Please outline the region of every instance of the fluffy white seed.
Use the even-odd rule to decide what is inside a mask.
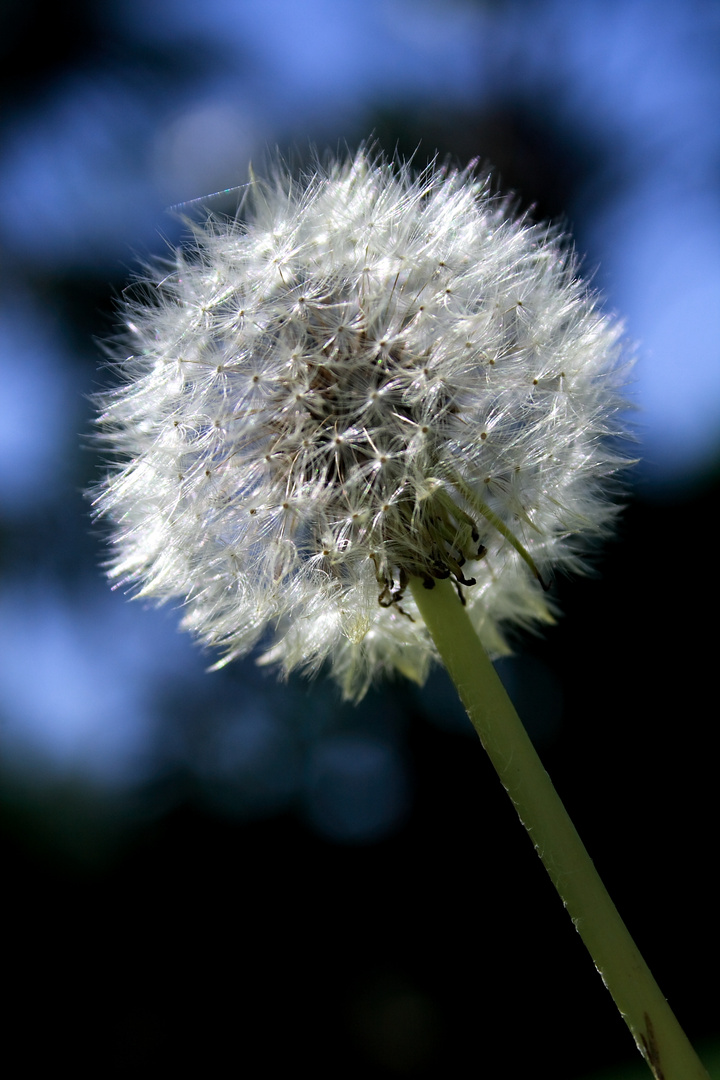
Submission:
[[[622,463],[608,441],[617,433],[620,328],[598,311],[560,237],[546,228],[519,221],[469,172],[432,171],[419,176],[362,153],[297,182],[279,169],[272,183],[254,183],[238,220],[209,220],[195,231],[194,250],[176,251],[174,264],[123,307],[133,354],[121,363],[122,386],[99,397],[102,436],[117,463],[97,492],[97,509],[114,523],[111,577],[147,597],[183,600],[183,626],[230,658],[245,654],[273,627],[277,636],[261,659],[314,671],[328,657],[347,697],[360,698],[375,676],[397,670],[422,682],[435,651],[406,586],[411,574],[426,581],[452,576],[486,647],[495,655],[506,651],[505,628],[553,621],[544,585],[554,567],[579,567],[577,537],[598,534],[614,517],[606,482]]]

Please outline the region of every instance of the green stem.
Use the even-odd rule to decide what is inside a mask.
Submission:
[[[709,1080],[709,1076],[678,1023],[616,909],[473,628],[451,582],[439,580],[432,589],[426,589],[420,579],[413,578],[410,585],[417,606],[456,687],[471,720],[536,849],[630,1031],[657,1080]]]

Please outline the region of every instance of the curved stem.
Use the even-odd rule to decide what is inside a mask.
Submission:
[[[656,1080],[710,1080],[707,1073],[677,1021],[617,911],[474,630],[468,616],[449,581],[436,582],[434,588],[426,589],[420,579],[410,580],[414,599],[482,742],[573,921]]]
[[[539,582],[546,588],[535,563],[528,551],[521,543],[509,527],[504,522],[459,475],[454,473],[449,476],[450,481],[461,493],[472,507],[510,543],[530,569]],[[527,522],[533,529],[537,528],[526,515]]]

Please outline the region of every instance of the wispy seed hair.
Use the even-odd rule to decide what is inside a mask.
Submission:
[[[375,677],[397,670],[421,683],[435,651],[407,587],[409,578],[452,578],[484,643],[493,656],[508,651],[507,629],[552,622],[553,607],[546,590],[555,569],[581,569],[584,541],[607,530],[616,512],[609,480],[625,462],[615,442],[622,429],[624,361],[619,323],[604,315],[578,274],[570,246],[555,230],[520,219],[470,170],[431,169],[421,174],[363,151],[295,179],[279,166],[267,181],[251,180],[239,214],[232,219],[207,218],[184,248],[124,298],[120,385],[98,397],[100,431],[113,463],[95,494],[97,511],[112,523],[111,579],[143,596],[183,602],[183,626],[229,659],[246,654],[275,631],[260,660],[314,672],[327,659],[346,696],[357,700]]]

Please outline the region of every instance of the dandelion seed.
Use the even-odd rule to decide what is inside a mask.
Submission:
[[[452,578],[484,646],[493,656],[507,651],[507,629],[552,621],[554,609],[543,587],[556,569],[579,567],[582,538],[604,531],[614,516],[606,481],[622,463],[607,441],[617,430],[620,326],[603,315],[579,278],[566,244],[553,230],[517,219],[470,171],[431,170],[420,176],[364,152],[296,181],[280,169],[269,183],[253,182],[242,220],[209,220],[194,231],[194,248],[179,251],[141,300],[128,295],[123,306],[131,355],[121,364],[122,386],[99,396],[102,437],[118,463],[97,491],[96,510],[114,523],[111,579],[148,597],[183,601],[183,626],[229,659],[249,653],[271,628],[277,635],[261,660],[312,671],[328,660],[347,697],[358,699],[375,677],[396,669],[422,683],[436,651],[406,582]]]

